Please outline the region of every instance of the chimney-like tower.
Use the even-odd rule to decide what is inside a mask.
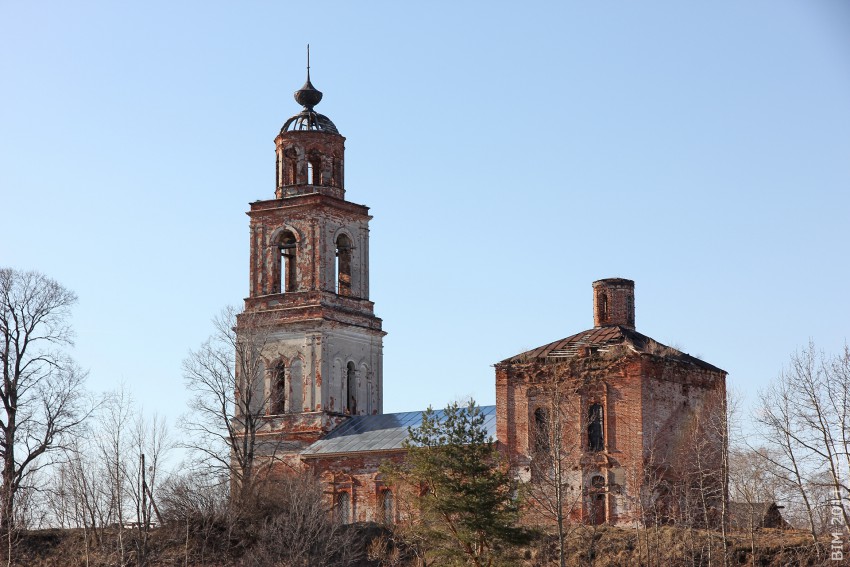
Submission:
[[[621,326],[635,330],[634,281],[621,278],[609,278],[593,282],[594,327]]]

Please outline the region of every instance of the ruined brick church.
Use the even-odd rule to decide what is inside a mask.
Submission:
[[[421,412],[383,413],[382,324],[369,297],[369,208],[346,199],[344,176],[344,138],[330,119],[314,110],[323,95],[311,84],[308,65],[307,82],[294,95],[302,110],[286,121],[275,139],[275,197],[250,203],[250,292],[237,324],[238,337],[263,336],[259,411],[264,415],[261,433],[266,458],[276,460],[285,470],[311,470],[319,476],[338,515],[346,521],[399,521],[398,496],[378,471],[385,459],[403,459],[407,428],[420,422]],[[572,497],[568,512],[577,521],[626,524],[638,519],[640,494],[645,494],[649,470],[661,481],[650,492],[680,477],[679,465],[693,449],[693,435],[717,410],[716,398],[725,396],[725,371],[657,342],[635,330],[634,282],[624,279],[603,279],[593,283],[593,328],[495,364],[496,405],[483,407],[487,426],[519,479],[533,483],[550,474],[537,467],[540,452],[558,443],[570,457],[564,478]],[[719,471],[718,436],[702,433],[708,442],[702,465]],[[550,436],[554,422],[560,423],[558,437]]]

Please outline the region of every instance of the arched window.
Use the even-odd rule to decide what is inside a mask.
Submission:
[[[389,489],[385,489],[380,492],[381,499],[380,504],[381,518],[384,524],[394,524],[394,497],[392,491]]]
[[[276,292],[283,293],[297,290],[297,272],[296,265],[297,241],[293,233],[289,231],[285,231],[280,235],[277,246],[280,252],[280,280],[278,283],[279,288]]]
[[[271,414],[276,415],[285,413],[286,399],[286,371],[283,363],[279,363],[275,368],[272,379],[271,404]]]
[[[533,449],[535,455],[544,455],[548,453],[550,449],[549,430],[549,419],[547,410],[543,408],[537,408],[534,412],[534,428]]]
[[[352,248],[351,241],[346,234],[340,234],[336,241],[336,293],[340,295],[347,296],[351,296],[351,252]]]
[[[603,413],[603,409],[600,404],[596,403],[590,406],[588,410],[588,423],[587,427],[588,435],[588,449],[595,452],[602,451],[604,447]]]
[[[321,178],[321,158],[317,156],[313,156],[308,160],[307,167],[307,184],[312,185],[322,185]]]
[[[303,410],[303,366],[301,360],[297,358],[291,362],[290,369],[290,401],[288,411],[291,413],[301,413]]]
[[[346,408],[351,415],[355,415],[357,413],[356,402],[356,374],[354,362],[347,363],[345,391],[347,403]]]
[[[335,506],[338,521],[341,523],[349,523],[351,516],[351,495],[348,491],[337,492]]]

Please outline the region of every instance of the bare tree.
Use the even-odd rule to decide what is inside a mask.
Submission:
[[[0,270],[0,360],[3,374],[0,389],[0,457],[2,461],[2,482],[0,486],[0,529],[10,542],[15,516],[16,496],[31,475],[47,464],[46,454],[61,449],[68,437],[87,415],[83,407],[82,391],[85,373],[80,371],[63,349],[72,344],[72,332],[68,322],[71,307],[76,301],[76,295],[53,280],[37,272],[23,272],[5,268]]]
[[[557,528],[559,567],[566,567],[566,541],[570,531],[570,512],[581,506],[582,490],[581,475],[575,472],[581,461],[581,432],[586,428],[587,422],[580,418],[576,421],[576,416],[582,416],[580,401],[581,397],[574,380],[555,377],[543,385],[546,401],[544,405],[535,409],[534,415],[531,463],[531,482],[527,485],[529,499],[537,512],[550,521],[554,520]]]
[[[754,418],[760,426],[762,439],[768,450],[760,454],[773,466],[769,469],[779,480],[793,486],[805,510],[808,527],[813,541],[817,543],[817,533],[815,525],[814,512],[806,488],[806,456],[795,438],[794,395],[790,382],[781,374],[779,380],[764,392],[760,393],[760,407]]]
[[[162,470],[163,460],[172,446],[165,420],[155,414],[148,421],[145,417],[143,411],[139,410],[136,414],[132,442],[133,450],[127,461],[133,461],[129,468],[128,482],[130,495],[135,512],[135,542],[138,561],[140,565],[146,564],[149,548],[149,540],[155,517],[157,522],[161,524],[162,519],[155,495],[158,492]]]
[[[821,352],[810,342],[807,347],[792,355],[789,366],[780,373],[777,379],[761,396],[761,404],[755,416],[765,446],[771,450],[762,453],[771,465],[770,469],[781,482],[793,485],[798,498],[805,510],[809,530],[815,543],[820,526],[817,494],[827,490],[831,493],[828,504],[833,512],[837,511],[845,527],[850,523],[850,517],[844,503],[850,493],[850,459],[848,426],[850,422],[850,350],[846,345],[842,354],[830,357]]]
[[[264,336],[261,330],[256,330],[249,324],[238,336],[235,330],[237,310],[231,307],[225,309],[213,320],[215,333],[184,361],[184,375],[186,386],[195,395],[190,402],[190,410],[182,419],[182,427],[189,435],[186,446],[198,453],[203,468],[215,478],[229,478],[237,490],[233,495],[237,502],[249,500],[261,475],[261,468],[271,463],[275,452],[260,442],[258,435],[266,422],[265,415],[270,401],[265,382],[265,371],[263,357]]]
[[[108,394],[101,408],[98,418],[99,431],[98,442],[101,461],[105,467],[105,475],[109,480],[110,507],[113,519],[117,525],[117,540],[120,564],[124,564],[126,555],[125,530],[127,523],[126,508],[128,499],[129,457],[132,449],[130,428],[134,412],[133,401],[130,392],[123,385],[115,391]]]

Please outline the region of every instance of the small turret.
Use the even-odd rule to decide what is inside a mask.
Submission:
[[[609,278],[593,282],[594,327],[621,326],[635,330],[634,281],[621,278]]]

